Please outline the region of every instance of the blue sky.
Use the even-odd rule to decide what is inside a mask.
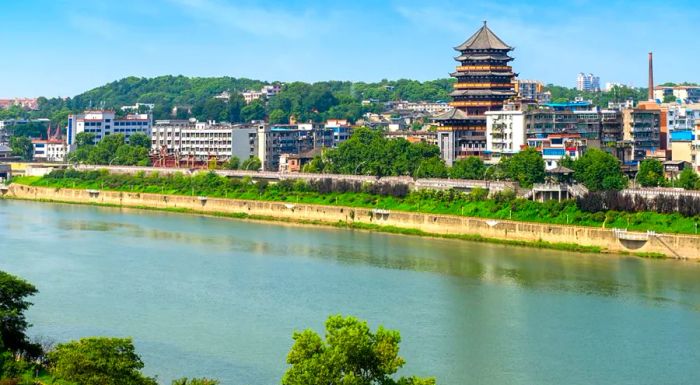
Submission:
[[[483,19],[505,41],[515,47],[513,65],[522,78],[573,86],[577,72],[593,72],[606,81],[645,85],[647,52],[655,51],[656,81],[700,81],[698,66],[700,51],[695,43],[700,33],[700,6],[694,1],[553,1],[549,0],[503,1],[444,0],[440,1],[393,0],[269,0],[265,1],[211,0],[0,0],[0,46],[4,55],[0,63],[0,97],[25,96],[69,96],[126,76],[153,76],[169,74],[195,76],[227,76],[286,81],[351,80],[373,81],[402,78],[424,80],[446,77],[455,65],[453,48],[479,28]]]

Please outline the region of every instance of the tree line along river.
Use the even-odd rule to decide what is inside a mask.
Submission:
[[[380,324],[402,332],[401,354],[407,359],[405,373],[437,377],[438,384],[697,384],[700,375],[700,263],[592,255],[304,226],[294,226],[134,210],[0,200],[0,269],[34,282],[40,290],[28,315],[33,325],[30,334],[62,341],[91,335],[132,336],[150,374],[157,374],[163,384],[182,376],[207,376],[221,379],[223,384],[279,384],[293,331],[310,327],[321,332],[327,315],[340,313],[368,320],[373,328]]]

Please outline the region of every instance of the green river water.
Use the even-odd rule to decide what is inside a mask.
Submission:
[[[162,384],[180,376],[207,376],[221,379],[223,384],[278,384],[285,369],[285,356],[292,343],[292,331],[309,327],[321,331],[327,315],[340,313],[366,319],[374,329],[379,324],[402,331],[401,353],[408,361],[402,373],[437,377],[439,384],[523,385],[528,384],[700,384],[700,263],[582,254],[325,228],[283,225],[145,211],[0,200],[0,269],[22,277],[37,285],[40,290],[28,315],[33,325],[30,334],[60,341],[93,335],[132,336],[145,362],[147,374],[157,374]]]

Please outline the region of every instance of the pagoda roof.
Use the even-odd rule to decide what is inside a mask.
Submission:
[[[459,61],[474,60],[476,61],[483,60],[510,61],[514,59],[505,54],[478,53],[467,53],[459,56],[455,57],[455,60]]]
[[[466,120],[472,120],[476,119],[481,120],[486,118],[483,116],[468,115],[465,111],[458,109],[453,109],[448,111],[447,111],[437,115],[432,118],[435,121],[443,121]]]
[[[510,71],[497,72],[491,71],[460,71],[449,74],[453,77],[476,76],[505,76],[507,77],[512,76],[516,76],[516,74]]]
[[[509,46],[504,42],[488,28],[485,20],[484,25],[467,40],[463,43],[455,48],[455,50],[462,51],[474,49],[475,50],[495,49],[496,50],[512,50],[513,48]]]
[[[450,93],[450,96],[492,96],[490,95],[497,96],[513,96],[517,94],[512,90],[504,90],[482,89],[476,89],[474,90],[456,90]]]
[[[551,174],[562,174],[566,175],[567,174],[572,174],[574,171],[566,167],[562,166],[557,166],[557,167],[547,170],[545,170],[546,173]]]

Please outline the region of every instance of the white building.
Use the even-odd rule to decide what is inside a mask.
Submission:
[[[400,111],[408,111],[426,113],[433,115],[439,114],[449,110],[454,109],[448,103],[444,102],[415,102],[401,101],[399,102],[393,103],[393,109]]]
[[[214,157],[219,161],[226,161],[235,156],[242,160],[244,160],[256,155],[257,131],[257,126],[222,124],[211,122],[199,122],[193,120],[172,120],[156,121],[152,130],[151,142],[153,151],[161,151],[180,159],[192,158],[197,161],[206,161]]]
[[[497,162],[502,156],[508,155],[512,155],[520,151],[522,147],[527,144],[526,135],[526,112],[519,110],[511,111],[490,111],[485,113],[487,121],[486,134],[486,151],[491,154],[492,159]]]
[[[583,73],[579,73],[577,77],[576,89],[580,91],[592,92],[596,92],[600,91],[600,78],[596,76],[591,73],[587,74]]]
[[[121,107],[121,110],[124,111],[135,112],[139,112],[142,108],[151,111],[155,108],[155,104],[147,103],[136,103],[135,105],[129,106],[125,106]]]
[[[32,140],[33,150],[33,159],[37,161],[58,162],[63,162],[67,153],[67,144],[61,140],[52,139],[48,140]]]
[[[281,90],[281,84],[275,84],[263,86],[261,90],[253,91],[255,90],[249,90],[242,93],[245,101],[248,104],[255,100],[257,100],[263,97],[269,98],[274,96],[278,94]]]
[[[130,136],[136,133],[142,133],[150,137],[151,135],[152,117],[148,114],[132,114],[120,119],[116,119],[114,111],[99,111],[87,111],[83,114],[69,116],[68,121],[67,134],[69,151],[74,148],[77,135],[83,132],[93,133],[95,136],[95,143],[112,134],[123,134],[127,143]]]

